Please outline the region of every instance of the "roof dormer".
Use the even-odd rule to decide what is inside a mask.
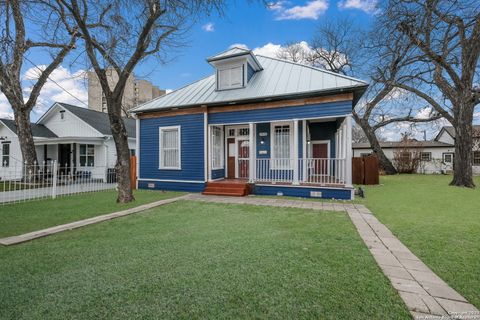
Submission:
[[[235,47],[230,49],[207,59],[207,60],[216,70],[216,89],[217,91],[242,88],[246,87],[248,83],[255,73],[262,70],[262,67],[251,50]]]

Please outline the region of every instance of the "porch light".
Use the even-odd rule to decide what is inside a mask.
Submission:
[[[265,140],[262,136],[260,143],[262,145],[264,145],[265,144]]]
[[[307,144],[310,145],[311,143],[311,141],[309,140],[307,140]]]

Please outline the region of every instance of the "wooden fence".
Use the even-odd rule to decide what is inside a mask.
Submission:
[[[352,158],[352,180],[353,184],[368,185],[374,185],[379,184],[379,164],[377,156],[368,156],[366,157],[356,157]]]

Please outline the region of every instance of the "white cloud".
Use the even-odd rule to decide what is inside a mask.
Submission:
[[[378,6],[378,0],[343,0],[338,3],[338,7],[342,9],[357,9],[363,11],[368,14],[374,14],[379,12]]]
[[[259,55],[267,56],[268,57],[272,57],[276,58],[277,56],[277,52],[280,50],[282,46],[278,44],[268,43],[264,45],[264,46],[253,49],[254,54]]]
[[[173,89],[165,89],[166,93],[167,94],[168,94],[174,91]]]
[[[215,31],[215,28],[213,23],[211,22],[207,22],[209,23],[204,24],[202,27],[203,30],[207,32],[211,32]]]
[[[299,5],[291,7],[287,7],[290,3],[286,1],[279,1],[275,4],[270,6],[269,9],[275,12],[276,15],[275,20],[292,20],[311,19],[315,20],[319,18],[328,8],[328,0],[312,0],[305,3],[305,5]]]
[[[36,105],[33,110],[32,119],[35,122],[35,118],[42,114],[55,102],[63,102],[84,107],[88,102],[88,93],[86,87],[85,77],[86,73],[83,69],[73,72],[61,66],[54,70],[42,89]],[[25,71],[22,77],[22,84],[24,87],[24,100],[28,99],[32,87],[39,75],[39,69],[42,70],[47,67],[41,64],[40,66],[31,68]],[[4,95],[0,93],[0,117],[13,117],[13,113],[9,103]]]
[[[416,118],[421,119],[426,119],[430,118],[433,112],[433,108],[431,107],[427,107],[420,109],[415,116]]]

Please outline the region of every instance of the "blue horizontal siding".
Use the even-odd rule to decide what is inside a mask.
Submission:
[[[297,118],[301,119],[308,118],[315,118],[329,116],[338,116],[351,113],[352,109],[352,101],[341,101],[343,102],[328,103],[311,105],[307,105],[266,109],[237,111],[213,113],[209,114],[209,124],[216,124],[244,123],[251,122],[263,122],[283,120],[293,119]]]
[[[301,197],[306,198],[310,198],[310,191],[318,191],[322,192],[322,198],[327,199],[351,200],[351,189],[333,189],[322,187],[296,187],[294,186],[290,187],[268,186],[261,186],[255,185],[253,191],[254,194],[261,195],[277,195],[280,191],[284,196]]]
[[[177,182],[171,182],[149,181],[139,180],[138,185],[139,189],[161,190],[172,191],[196,192],[202,192],[205,187],[205,183],[199,183]]]
[[[178,116],[153,118],[140,120],[140,178],[149,179],[181,180],[200,181],[205,181],[204,172],[204,114],[192,114]],[[181,134],[181,170],[171,170],[159,169],[159,128],[166,126],[180,126]]]
[[[214,169],[216,170],[212,170],[212,179],[216,179],[225,178],[225,170],[223,169]]]

